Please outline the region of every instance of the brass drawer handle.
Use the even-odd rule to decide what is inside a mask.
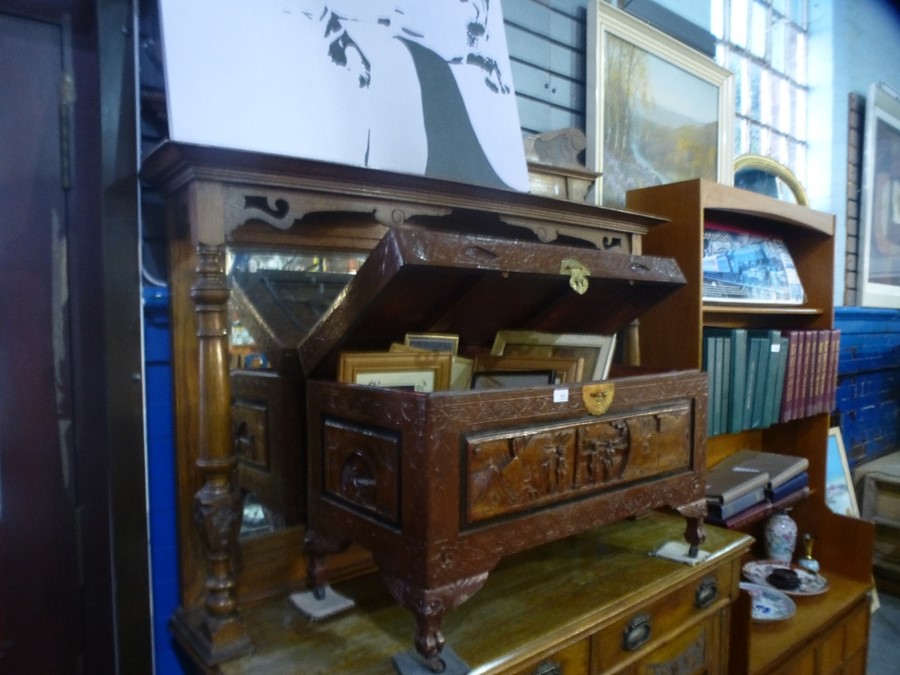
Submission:
[[[623,634],[622,648],[626,651],[635,651],[650,640],[651,634],[650,616],[645,614],[641,614],[634,617],[624,629]]]
[[[697,608],[704,609],[710,606],[718,597],[717,580],[713,577],[709,577],[701,581],[696,591],[695,598],[695,604]]]
[[[559,664],[549,661],[544,661],[539,664],[534,671],[534,675],[562,675],[562,669]]]

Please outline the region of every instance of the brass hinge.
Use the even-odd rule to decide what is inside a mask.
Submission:
[[[560,274],[564,274],[569,276],[569,286],[579,294],[583,294],[587,291],[589,282],[590,270],[577,260],[573,259],[562,259],[560,269]]]

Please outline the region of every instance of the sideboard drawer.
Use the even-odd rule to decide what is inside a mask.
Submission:
[[[730,566],[726,565],[676,587],[619,618],[594,636],[592,650],[593,672],[600,673],[616,670],[629,663],[634,664],[641,662],[648,654],[669,643],[686,627],[693,626],[696,630],[684,631],[691,633],[682,647],[701,651],[707,661],[709,653],[714,653],[721,638],[719,610],[728,605],[733,571]],[[677,658],[680,648],[672,650],[671,658]]]
[[[588,675],[590,664],[590,644],[589,639],[585,638],[544,658],[537,660],[526,667],[511,674],[512,675]]]

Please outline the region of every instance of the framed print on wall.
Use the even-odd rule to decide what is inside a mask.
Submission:
[[[705,178],[727,184],[732,182],[734,96],[732,74],[701,53],[602,0],[594,0],[588,8],[586,126],[587,143],[586,156],[590,168],[600,173],[595,201],[605,206],[624,207],[627,190],[695,178]]]
[[[865,121],[863,162],[862,227],[860,245],[858,286],[862,306],[900,308],[900,101],[899,94],[880,82],[870,87]]]
[[[835,513],[859,518],[860,514],[853,484],[852,474],[850,470],[840,428],[834,427],[829,429],[826,462],[826,489],[825,500],[830,510]]]

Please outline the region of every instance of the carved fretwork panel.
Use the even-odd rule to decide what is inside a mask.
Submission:
[[[641,411],[637,414],[600,419],[591,418],[530,431],[520,429],[478,433],[465,437],[467,466],[467,520],[472,523],[574,498],[587,491],[597,490],[679,469],[690,467],[692,408],[690,400]]]
[[[366,194],[355,197],[344,192],[333,194],[318,193],[302,190],[255,188],[253,192],[247,192],[242,186],[227,189],[225,196],[226,231],[230,232],[244,223],[258,221],[280,230],[286,230],[312,213],[357,213],[370,214],[380,223],[390,226],[402,225],[410,219],[420,216],[445,216],[451,214],[451,209],[445,206],[429,205],[398,199],[386,199],[383,195],[373,196]]]
[[[324,493],[347,503],[357,510],[375,516],[391,525],[400,527],[399,488],[400,437],[396,432],[359,425],[329,417],[323,423],[324,455]]]

